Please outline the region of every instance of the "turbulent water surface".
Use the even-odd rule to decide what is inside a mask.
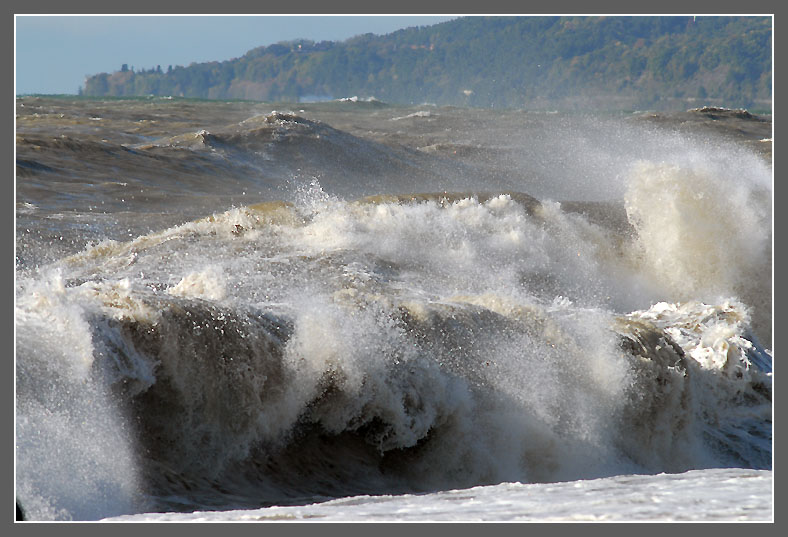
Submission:
[[[679,114],[578,114],[390,106],[375,100],[283,105],[167,99],[93,100],[28,97],[16,101],[16,496],[28,519],[39,520],[151,519],[248,520],[325,518],[331,520],[727,519],[766,520],[772,518],[772,208],[771,119],[737,111],[701,109]]]

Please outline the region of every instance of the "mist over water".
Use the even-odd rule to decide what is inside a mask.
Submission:
[[[671,130],[630,119],[441,109],[411,111],[370,105],[341,113],[330,103],[295,113],[249,111],[196,135],[169,130],[105,161],[94,155],[93,163],[104,170],[130,170],[145,159],[158,159],[158,171],[126,172],[124,202],[97,192],[94,204],[105,206],[86,240],[71,224],[80,213],[74,199],[19,181],[17,189],[17,495],[33,519],[94,519],[134,512],[241,508],[304,502],[349,495],[426,492],[507,482],[548,482],[721,467],[771,469],[771,168],[751,147],[675,121]],[[78,156],[87,135],[74,126],[74,150]],[[179,191],[186,164],[201,170]],[[74,158],[52,149],[51,167]],[[213,200],[215,208],[193,217],[194,206]],[[161,211],[159,196],[173,192],[169,211]],[[56,240],[48,254],[48,230],[75,246]],[[17,153],[26,156],[26,142],[17,141]]]
[[[26,512],[42,519],[96,519],[112,514],[129,513],[136,506],[137,476],[133,442],[123,418],[106,386],[91,373],[95,359],[102,357],[92,343],[90,319],[79,305],[72,303],[57,272],[47,280],[36,282],[22,280],[22,287],[30,285],[17,299],[17,353],[16,382],[17,395],[16,448],[21,455],[17,459],[17,490],[17,497],[23,498]]]

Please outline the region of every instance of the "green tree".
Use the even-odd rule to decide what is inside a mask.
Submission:
[[[627,17],[538,17],[465,17],[432,26],[400,30],[384,36],[365,34],[339,43],[299,40],[256,48],[231,61],[170,67],[162,74],[160,67],[135,73],[125,65],[108,79],[99,75],[89,78],[84,89],[85,94],[132,94],[148,92],[224,98],[240,83],[253,83],[259,94],[272,99],[292,99],[306,92],[339,96],[376,95],[392,102],[434,102],[438,104],[470,104],[478,106],[524,106],[546,98],[557,99],[569,106],[578,96],[613,95],[637,105],[668,106],[668,101],[658,97],[673,95],[678,98],[699,93],[702,86],[707,93],[740,102],[771,98],[771,19],[767,17]],[[474,90],[469,98],[462,91]]]

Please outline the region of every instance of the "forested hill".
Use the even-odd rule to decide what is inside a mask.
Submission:
[[[80,90],[82,95],[103,96],[149,95],[272,101],[307,101],[357,96],[361,99],[373,97],[386,102],[487,107],[608,108],[686,108],[689,103],[771,109],[772,19],[765,17],[465,17],[426,27],[409,28],[382,36],[366,34],[341,42],[299,40],[255,48],[242,57],[225,61],[137,70],[124,65],[119,72],[91,75]]]

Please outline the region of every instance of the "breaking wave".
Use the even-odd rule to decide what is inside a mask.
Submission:
[[[624,206],[543,202],[521,193],[386,195],[351,201],[327,194],[316,181],[293,197],[296,201],[245,206],[126,241],[101,241],[63,260],[17,275],[17,444],[25,454],[16,467],[25,484],[19,493],[33,518],[94,518],[127,512],[280,504],[352,494],[427,491],[512,481],[531,482],[570,480],[638,472],[674,472],[718,466],[771,467],[771,355],[750,329],[764,290],[750,281],[770,261],[756,194],[721,191],[704,170],[642,162],[633,167]]]

